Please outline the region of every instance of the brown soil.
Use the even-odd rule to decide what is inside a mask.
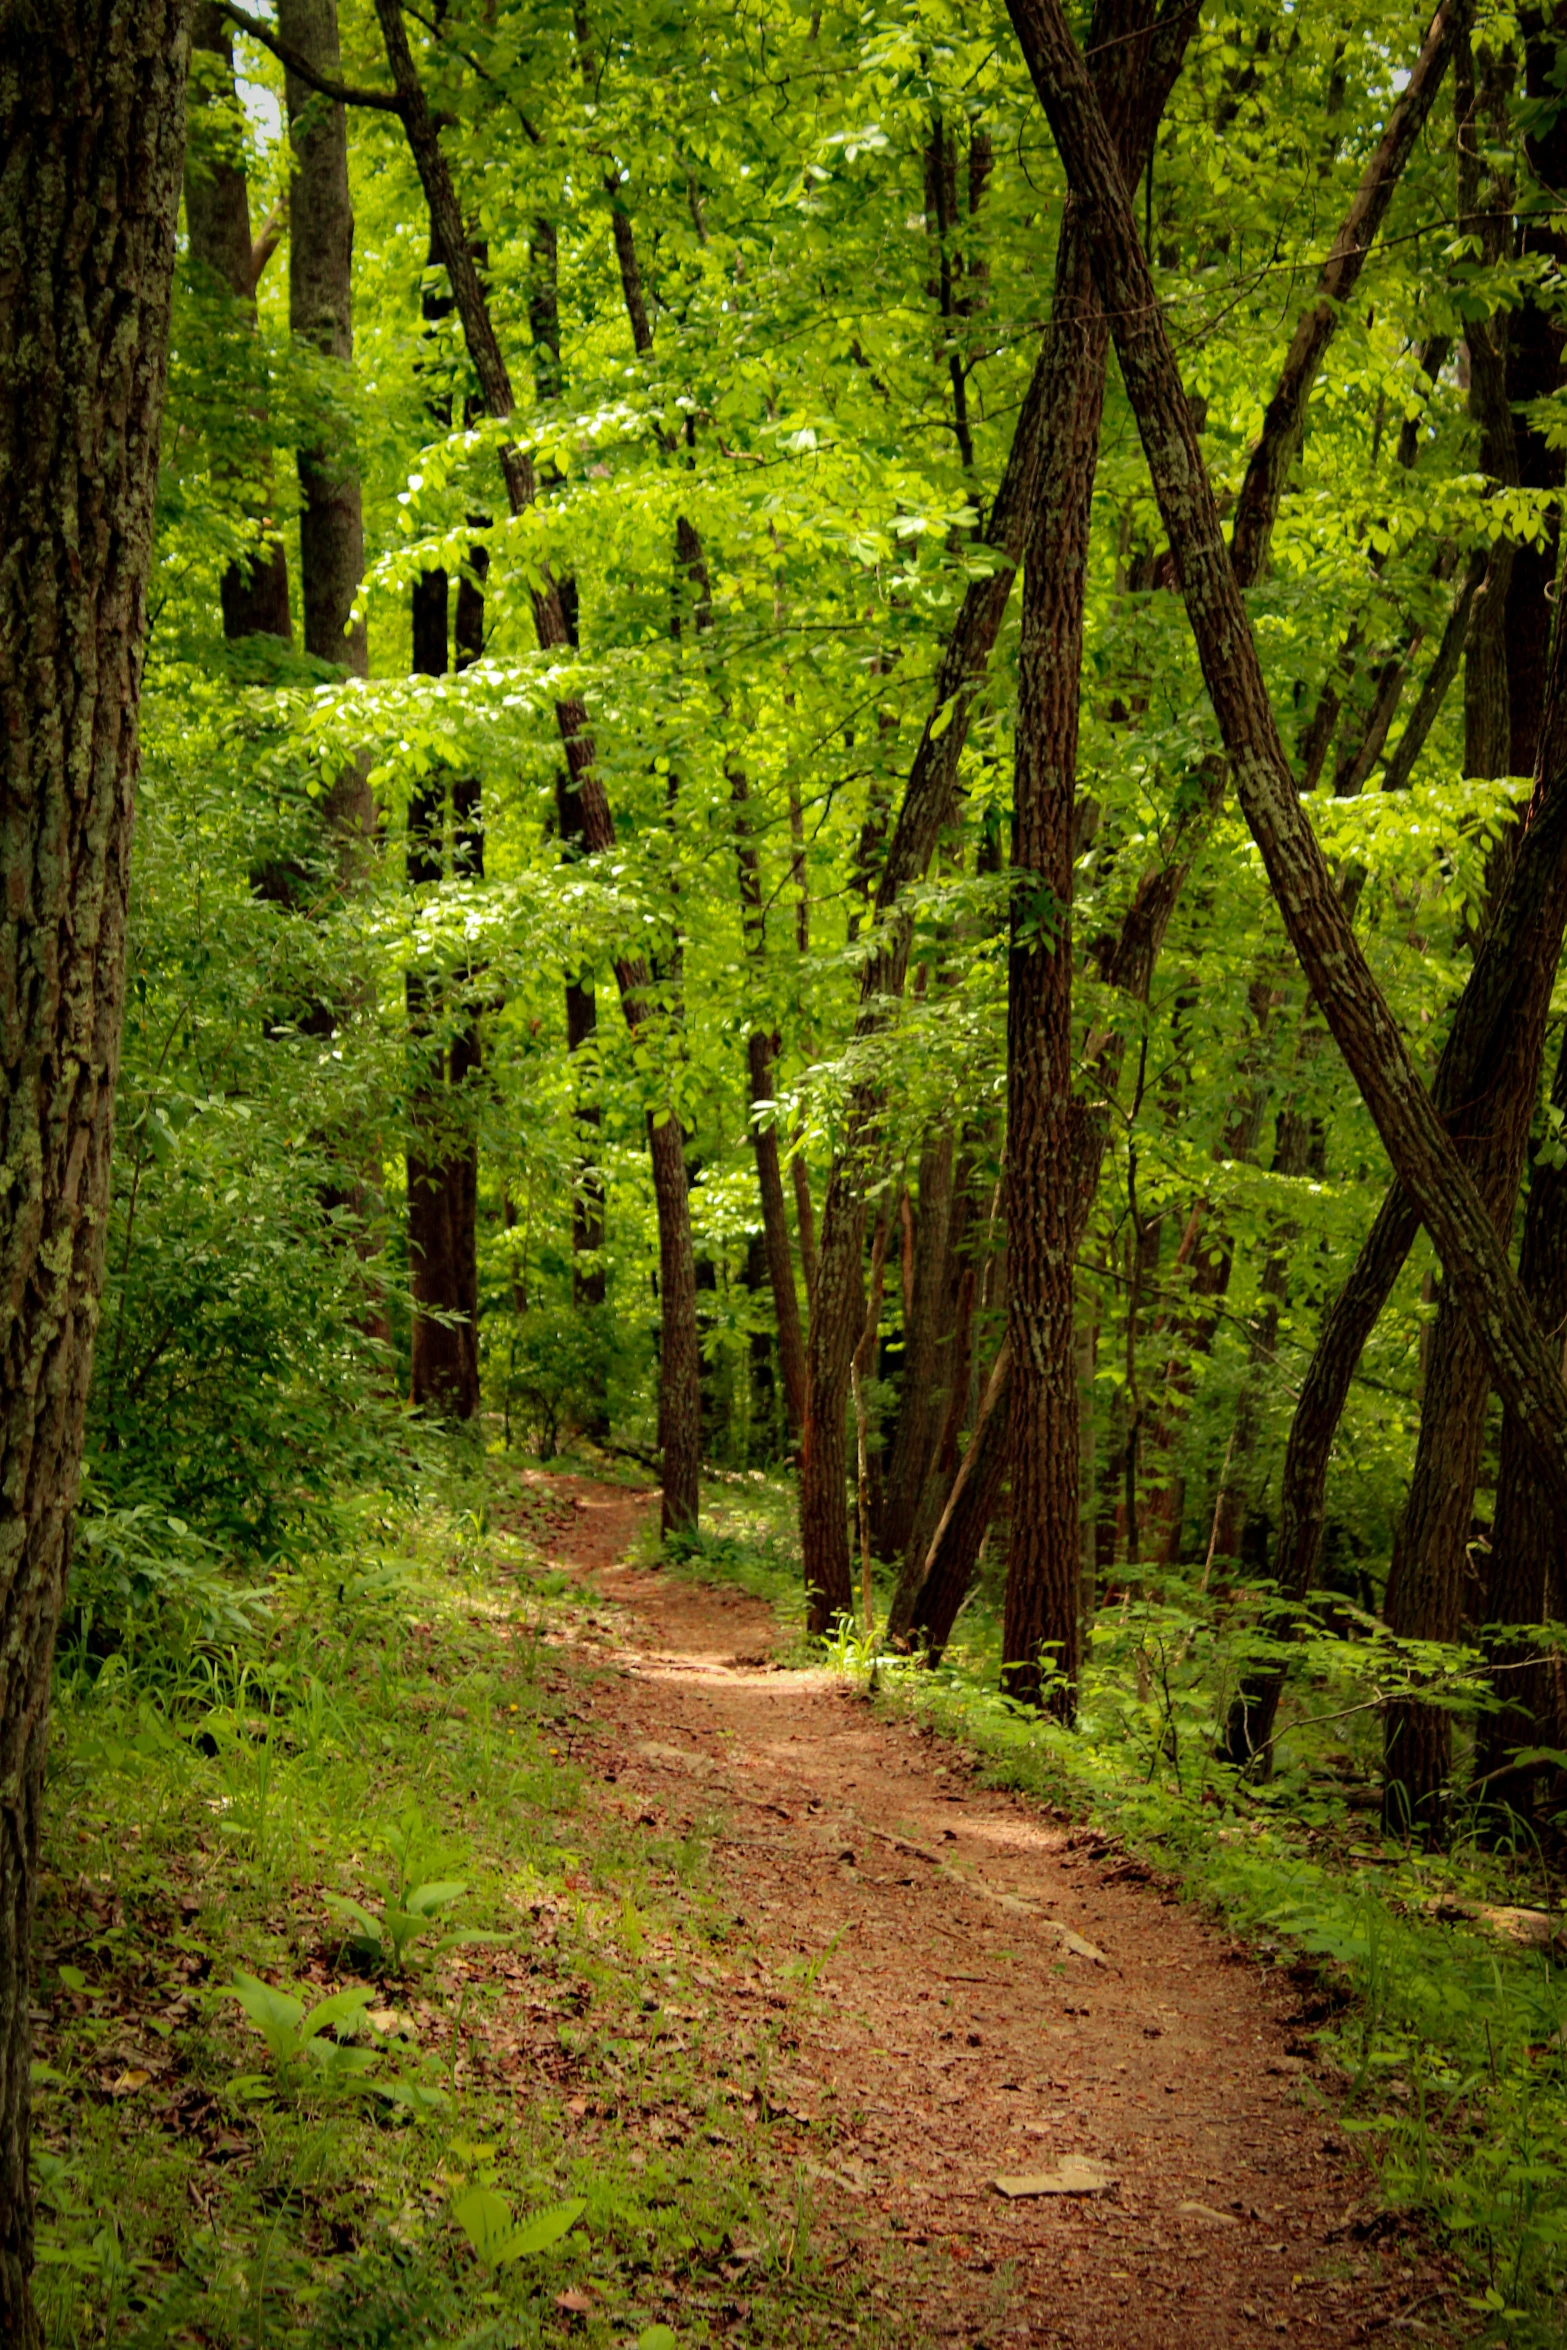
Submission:
[[[1451,2340],[1461,2300],[1436,2258],[1378,2219],[1372,2180],[1339,2136],[1329,2089],[1314,2073],[1310,1992],[1234,1947],[1137,1865],[1022,1799],[979,1786],[958,1748],[882,1716],[830,1674],[769,1668],[775,1619],[748,1596],[623,1563],[653,1496],[579,1477],[534,1477],[550,1493],[554,1559],[621,1609],[631,1637],[587,1690],[589,1761],[642,1816],[669,1822],[720,1816],[712,1868],[768,1968],[824,1958],[770,2102],[818,2166],[817,2203],[854,2236],[923,2247],[907,2264],[909,2301],[893,2315],[898,2340],[1130,2350],[1218,2350],[1282,2334],[1342,2346],[1380,2337]],[[992,2183],[998,2174],[1048,2172],[1066,2155],[1092,2158],[1115,2175],[1104,2193],[1006,2200]],[[754,1993],[739,1985],[728,2006],[736,2030]],[[811,2130],[828,2108],[856,2126]]]

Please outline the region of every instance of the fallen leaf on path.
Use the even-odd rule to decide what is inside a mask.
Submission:
[[[576,2314],[588,2314],[593,2306],[591,2294],[582,2288],[573,2288],[557,2294],[554,2305],[565,2312]]]
[[[1102,1966],[1110,1963],[1105,1953],[1057,1919],[1048,1919],[1044,1922],[1059,1935],[1063,1947],[1073,1954],[1087,1959]]]
[[[1195,2200],[1183,2200],[1176,2205],[1177,2215],[1188,2217],[1200,2218],[1210,2223],[1228,2227],[1237,2227],[1240,2223],[1234,2214],[1224,2212]]]
[[[651,1741],[638,1744],[635,1751],[642,1756],[653,1761],[670,1763],[700,1774],[712,1771],[716,1767],[706,1756],[660,1743]]]
[[[111,2084],[111,2094],[118,2096],[134,2093],[148,2084],[152,2077],[150,2071],[140,2068],[130,2068],[122,2072]]]
[[[1000,2175],[993,2181],[996,2188],[1009,2198],[1055,2195],[1087,2195],[1107,2192],[1117,2184],[1119,2174],[1104,2164],[1087,2157],[1069,2154],[1061,2157],[1052,2170]]]

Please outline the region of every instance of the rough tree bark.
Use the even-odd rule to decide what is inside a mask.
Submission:
[[[1007,1157],[1009,1425],[1012,1507],[1003,1632],[1003,1686],[1015,1699],[1038,1704],[1048,1679],[1053,1707],[1069,1717],[1075,1705],[1080,1623],[1078,1388],[1073,1323],[1082,1204],[1070,1175],[1082,1153],[1084,1117],[1074,1092],[1071,917],[1079,692],[1089,539],[1109,336],[1075,207],[1069,203],[1060,235],[1049,335],[1052,353],[1037,514],[1026,556],[1021,637],[1012,860],[1015,880],[1009,957]],[[1118,11],[1103,10],[1092,35],[1115,64],[1101,79],[1111,131],[1126,175],[1134,184],[1146,163],[1185,42],[1156,39],[1153,8],[1133,1]]]
[[[1102,301],[1112,320],[1121,367],[1177,566],[1204,676],[1232,765],[1239,798],[1296,952],[1401,1179],[1407,1183],[1453,1283],[1482,1334],[1494,1382],[1523,1423],[1554,1495],[1567,1505],[1567,1390],[1480,1196],[1419,1076],[1343,911],[1332,874],[1303,813],[1266,690],[1251,630],[1114,149],[1089,79],[1057,0],[1009,0],[1012,17],[1084,219]]]
[[[278,242],[278,225],[272,221],[253,240],[245,171],[210,133],[203,119],[212,100],[208,79],[232,101],[234,90],[232,41],[224,11],[210,0],[200,0],[194,11],[193,46],[211,60],[208,75],[192,89],[193,135],[185,179],[185,204],[191,259],[226,287],[253,329],[255,322],[255,291],[262,270]],[[265,535],[258,551],[227,566],[220,587],[225,636],[232,640],[262,633],[290,640],[291,628],[286,551],[279,537]],[[273,528],[269,515],[255,516],[264,534]]]
[[[1078,709],[1091,511],[1103,401],[1108,330],[1093,284],[1088,254],[1070,204],[1060,238],[1050,332],[1057,357],[1038,521],[1025,561],[1014,788],[1013,861],[1015,885],[1008,966],[1006,1214],[1012,1507],[1002,1646],[1002,1686],[1017,1700],[1037,1705],[1048,1681],[1052,1709],[1071,1717],[1079,1668],[1078,1398],[1073,1336],[1077,1203],[1066,1173],[1075,1163],[1079,1111],[1074,1092],[1071,916]],[[1143,64],[1135,46],[1116,66],[1119,87],[1137,88]],[[1134,185],[1142,159],[1122,128],[1120,151]]]
[[[137,715],[183,143],[190,12],[184,0],[9,0],[0,11],[0,595],[0,874],[0,1198],[0,1254],[6,1310],[0,1398],[0,2183],[0,2340],[31,2350],[41,2341],[30,2295],[34,2219],[29,2174],[29,1973],[52,1650],[64,1586],[102,1265],[124,982],[126,898],[137,760]]]
[[[1538,1468],[1516,1414],[1504,1415],[1485,1604],[1487,1660],[1499,1708],[1481,1718],[1476,1735],[1475,1769],[1487,1808],[1511,1834],[1513,1822],[1531,1817],[1535,1775],[1512,1762],[1520,1747],[1550,1743],[1547,1667],[1528,1640],[1510,1636],[1509,1627],[1535,1627],[1560,1608],[1564,1518]],[[1567,1326],[1567,1166],[1556,1164],[1552,1153],[1540,1152],[1531,1171],[1519,1273],[1540,1323],[1560,1345]],[[1552,1087],[1552,1108],[1567,1114],[1567,1043],[1564,1039]]]

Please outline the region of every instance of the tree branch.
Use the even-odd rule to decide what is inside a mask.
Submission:
[[[279,39],[272,29],[230,0],[217,0],[223,12],[235,26],[266,48],[287,70],[312,89],[340,104],[401,115],[403,105],[396,94],[348,85],[320,73],[299,51]]]

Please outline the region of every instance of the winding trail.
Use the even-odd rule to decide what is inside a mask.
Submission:
[[[767,2093],[772,2110],[799,2123],[853,2114],[818,2164],[817,2198],[848,2231],[925,2247],[910,2268],[905,2340],[1109,2350],[1219,2350],[1284,2335],[1323,2346],[1461,2338],[1458,2289],[1439,2261],[1378,2219],[1370,2179],[1342,2138],[1313,2070],[1309,2004],[1288,1977],[1235,1949],[1140,1866],[1022,1799],[978,1785],[959,1748],[878,1714],[832,1675],[769,1668],[775,1621],[758,1601],[624,1563],[654,1496],[580,1477],[537,1474],[553,1561],[616,1606],[625,1644],[590,1652],[604,1672],[584,1687],[590,1764],[642,1818],[719,1817],[715,1877],[771,1968],[819,1962],[815,2000],[800,2003],[797,2044]],[[1053,2171],[1064,2157],[1084,2158],[1110,2174],[1101,2192],[1004,2198],[996,2175]]]

